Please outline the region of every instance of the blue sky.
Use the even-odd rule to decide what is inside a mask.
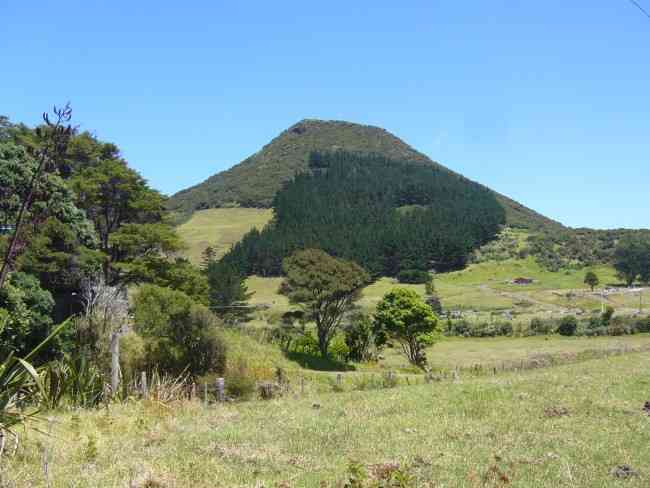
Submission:
[[[628,0],[523,1],[503,0],[270,2],[222,1],[22,1],[0,1],[1,114],[32,125],[50,104],[72,101],[76,123],[105,140],[117,143],[130,163],[157,188],[168,194],[199,182],[254,153],[285,128],[303,118],[341,119],[384,127],[434,159],[567,225],[602,228],[650,227],[648,188],[650,184],[650,20]],[[649,11],[650,0],[638,0]]]

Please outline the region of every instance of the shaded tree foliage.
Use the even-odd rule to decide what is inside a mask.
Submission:
[[[10,143],[3,144],[3,153],[0,157],[1,182],[0,186],[1,218],[13,224],[13,229],[3,253],[0,271],[0,288],[2,288],[18,254],[26,241],[23,231],[25,226],[34,225],[52,205],[54,193],[47,183],[54,183],[56,187],[60,187],[54,179],[61,171],[62,157],[74,129],[66,123],[71,119],[71,109],[67,105],[61,109],[54,107],[52,122],[48,113],[43,114],[44,125],[33,131],[39,143],[39,147],[31,152],[28,148],[22,148],[23,154],[11,154],[13,148]],[[6,156],[7,148],[10,155]]]
[[[140,288],[134,298],[135,310],[135,332],[145,340],[144,366],[150,369],[159,369],[179,374],[185,370],[195,377],[212,372],[224,372],[226,363],[226,348],[219,332],[219,321],[206,307],[195,303],[191,298],[181,292],[147,284]]]
[[[49,292],[41,288],[36,278],[24,273],[13,273],[7,283],[0,291],[0,322],[4,323],[4,327],[0,327],[0,357],[6,357],[11,351],[19,357],[23,357],[46,338],[51,331],[52,321],[50,315],[55,302]],[[56,344],[50,344],[47,352],[51,355]]]
[[[207,266],[205,273],[206,274],[209,288],[209,305],[213,312],[230,322],[234,320],[246,320],[249,313],[247,302],[252,295],[248,290],[244,278],[236,268],[227,264],[214,261],[210,261]]]
[[[588,271],[585,276],[584,281],[585,284],[589,286],[592,291],[594,290],[597,285],[601,282],[595,272],[591,271]]]
[[[616,248],[614,255],[614,266],[621,278],[625,280],[626,284],[630,287],[638,277],[643,283],[650,282],[650,238],[643,238],[639,236],[634,236],[622,240]]]

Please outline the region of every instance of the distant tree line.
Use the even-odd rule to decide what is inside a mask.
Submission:
[[[382,156],[338,151],[329,153],[313,153],[310,158],[310,172],[299,174],[276,195],[273,206],[276,219],[262,231],[254,229],[249,233],[221,260],[246,275],[256,274],[265,276],[282,274],[282,260],[298,249],[319,248],[334,256],[357,262],[373,276],[395,276],[406,270],[430,270],[444,271],[462,268],[474,249],[494,238],[505,219],[505,212],[492,193],[483,186],[434,167],[387,159]]]

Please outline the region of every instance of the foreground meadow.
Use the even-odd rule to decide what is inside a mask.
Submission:
[[[292,393],[276,401],[208,406],[193,401],[168,405],[147,402],[133,402],[94,411],[67,412],[53,416],[50,436],[26,431],[15,456],[4,460],[2,487],[315,487],[344,486],[354,472],[379,473],[400,466],[401,484],[383,486],[483,487],[488,486],[545,487],[642,487],[650,484],[650,418],[643,410],[644,402],[650,399],[650,353],[635,353],[546,369],[478,378],[461,377],[458,381],[367,391],[305,395]],[[620,465],[630,466],[635,474],[625,481],[612,475],[612,470]]]

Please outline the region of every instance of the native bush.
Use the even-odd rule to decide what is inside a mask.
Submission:
[[[429,272],[415,269],[407,269],[399,272],[397,276],[397,280],[401,283],[410,284],[425,284],[431,282],[431,276]]]
[[[196,303],[184,293],[151,285],[143,285],[134,298],[135,322],[135,332],[144,338],[145,362],[147,369],[158,369],[164,372],[176,374],[186,371],[195,376],[213,372],[223,372],[226,364],[226,346],[219,332],[221,321],[205,307]]]
[[[649,333],[650,331],[650,317],[645,317],[647,318],[642,318],[637,320],[636,327],[637,331],[641,333]]]
[[[615,311],[615,309],[611,306],[607,306],[604,311],[601,318],[602,318],[602,325],[606,326],[609,325],[614,315]]]
[[[556,327],[552,320],[547,320],[537,317],[536,317],[531,320],[530,325],[530,332],[534,335],[547,335],[553,333]]]
[[[342,334],[336,334],[331,341],[328,348],[328,353],[329,357],[339,361],[347,361],[350,353],[350,349],[346,343],[346,337]]]
[[[247,361],[240,357],[236,364],[228,366],[225,373],[225,380],[226,392],[230,397],[244,400],[249,399],[256,393],[256,379],[248,367]]]
[[[4,327],[0,334],[0,357],[6,357],[10,352],[14,352],[18,357],[23,357],[48,336],[52,323],[51,315],[54,305],[54,301],[51,294],[47,291],[42,289],[36,277],[22,273],[14,273],[0,291],[0,309],[5,321]],[[40,354],[48,358],[52,357],[63,348],[60,338],[53,338],[48,344],[46,349],[42,350]]]
[[[369,361],[375,358],[378,352],[377,339],[373,323],[370,317],[366,314],[360,313],[356,313],[351,316],[348,323],[344,328],[345,340],[348,350],[348,360],[361,362],[365,361]]]
[[[575,335],[578,327],[578,323],[577,319],[573,316],[566,316],[561,319],[557,329],[557,331],[560,335],[567,336],[571,336]]]

